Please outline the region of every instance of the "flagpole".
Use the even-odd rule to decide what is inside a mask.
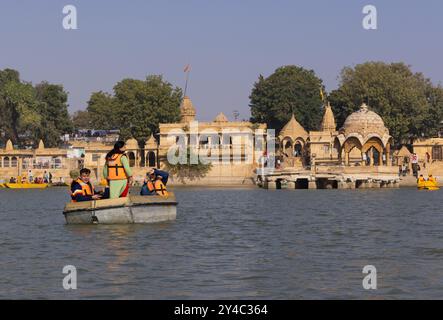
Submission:
[[[190,70],[188,69],[186,73],[186,79],[185,83],[184,96],[186,96],[187,90],[188,85],[189,77]]]

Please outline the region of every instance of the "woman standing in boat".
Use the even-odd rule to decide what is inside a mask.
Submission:
[[[110,199],[114,198],[125,197],[128,195],[129,187],[132,182],[132,171],[129,164],[129,161],[125,153],[125,143],[122,141],[118,141],[114,146],[114,147],[106,156],[106,163],[103,172],[103,176],[109,181]]]

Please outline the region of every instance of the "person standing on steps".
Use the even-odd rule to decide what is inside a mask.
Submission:
[[[132,171],[129,164],[129,160],[125,153],[126,150],[124,141],[119,141],[115,143],[114,147],[106,156],[106,163],[103,170],[103,177],[108,180],[109,184],[109,194],[111,199],[122,197],[126,197],[129,192],[129,188],[133,181],[132,175]]]

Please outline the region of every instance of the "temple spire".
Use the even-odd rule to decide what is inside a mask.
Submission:
[[[181,122],[184,123],[188,123],[194,121],[196,115],[196,111],[192,103],[191,99],[187,96],[185,96],[180,107],[181,117]]]
[[[332,108],[329,102],[325,106],[325,110],[321,124],[321,131],[329,131],[331,132],[336,130],[336,124],[332,109]]]

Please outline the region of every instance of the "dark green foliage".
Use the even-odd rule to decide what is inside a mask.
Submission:
[[[368,62],[357,66],[353,68],[347,67],[342,70],[340,87],[336,90],[332,91],[329,97],[339,128],[343,123],[347,116],[358,109],[363,102],[367,103],[371,109],[382,117],[397,145],[410,143],[412,138],[436,136],[440,123],[443,118],[443,89],[439,86],[435,86],[420,73],[413,73],[408,65],[401,63],[388,64],[381,62]]]
[[[295,66],[285,66],[279,68],[271,75],[267,79],[260,75],[258,80],[255,84],[250,96],[251,122],[266,123],[269,128],[277,129],[277,133],[289,120],[293,113],[302,126],[307,130],[313,130],[317,129],[322,117],[322,103],[320,92],[323,87],[322,80],[318,78],[312,70],[308,70]]]

